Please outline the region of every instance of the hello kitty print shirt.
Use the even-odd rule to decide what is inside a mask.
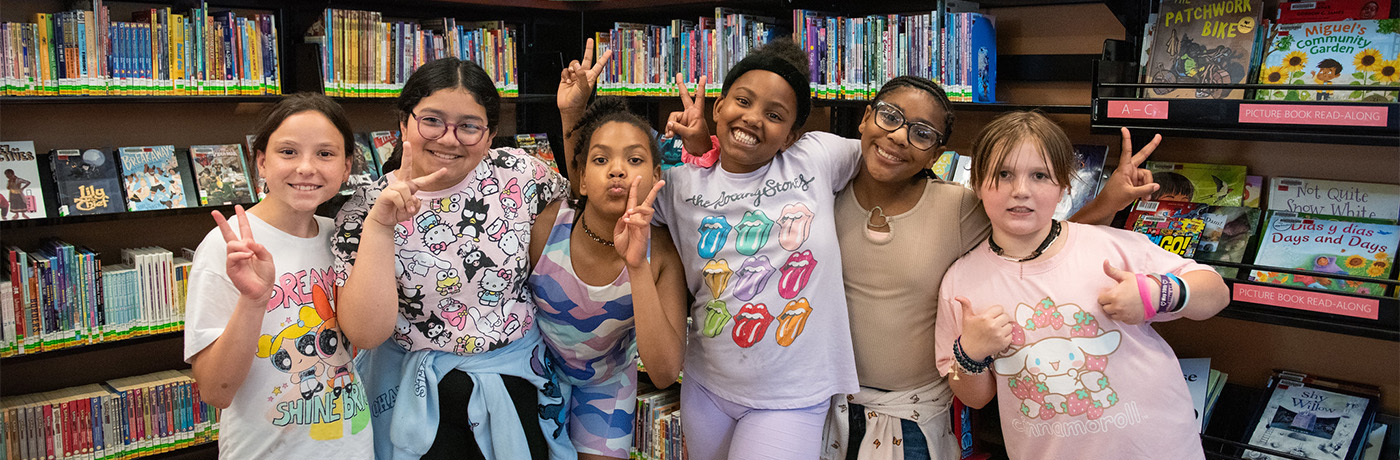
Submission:
[[[391,340],[407,351],[434,349],[463,355],[487,352],[501,347],[524,335],[534,324],[535,306],[526,282],[530,271],[528,253],[532,224],[544,206],[566,195],[569,187],[565,179],[528,154],[516,148],[492,149],[475,170],[457,185],[441,191],[417,193],[423,206],[412,220],[401,222],[395,227],[395,270],[400,314]],[[363,221],[381,191],[388,185],[388,174],[372,185],[358,189],[337,215],[337,231],[332,240],[337,285],[344,285],[356,257]]]

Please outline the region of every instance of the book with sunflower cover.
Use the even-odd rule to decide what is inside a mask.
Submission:
[[[1153,35],[1146,68],[1144,71],[1147,83],[1194,84],[1244,84],[1250,75],[1249,67],[1263,10],[1262,0],[1162,0]],[[1240,99],[1244,97],[1244,90],[1209,88],[1148,88],[1145,96],[1156,98],[1195,98]]]
[[[1270,210],[1266,218],[1254,264],[1260,266],[1285,268],[1377,279],[1387,279],[1392,271],[1393,256],[1400,241],[1400,225],[1390,224],[1383,220],[1351,218]],[[1337,279],[1314,275],[1301,275],[1253,270],[1249,277],[1255,281],[1361,294],[1382,295],[1385,287],[1381,284]]]
[[[1400,86],[1400,19],[1384,19],[1284,24],[1273,25],[1264,44],[1264,55],[1259,77],[1260,84],[1329,85],[1338,89],[1318,90],[1258,90],[1255,97],[1262,100],[1395,102],[1400,92],[1367,91],[1367,86]]]

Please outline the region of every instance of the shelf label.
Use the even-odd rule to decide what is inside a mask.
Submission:
[[[1159,119],[1164,120],[1168,118],[1168,101],[1118,101],[1114,100],[1108,102],[1107,118]]]
[[[1239,123],[1254,123],[1351,126],[1366,127],[1386,127],[1389,121],[1387,107],[1381,106],[1308,105],[1296,104],[1239,104]]]
[[[1374,320],[1378,319],[1379,300],[1373,299],[1347,296],[1304,290],[1254,285],[1234,282],[1232,296],[1233,300],[1324,313]]]

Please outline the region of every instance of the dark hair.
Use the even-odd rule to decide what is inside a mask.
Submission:
[[[1023,142],[1029,142],[1037,146],[1045,157],[1055,183],[1063,187],[1071,186],[1070,176],[1075,167],[1076,158],[1073,147],[1064,131],[1054,122],[1038,111],[1015,111],[998,117],[982,128],[973,144],[971,184],[979,189],[989,180],[999,185],[999,178],[992,174],[1004,164],[1009,153]]]
[[[406,82],[395,103],[396,113],[400,121],[406,123],[412,110],[425,98],[442,89],[463,88],[470,92],[479,104],[485,108],[489,130],[494,132],[499,123],[500,103],[500,94],[490,76],[475,62],[449,57],[432,61],[418,68]]]
[[[906,88],[923,91],[931,95],[945,113],[944,124],[938,146],[946,146],[951,136],[955,118],[949,98],[939,84],[928,79],[920,77],[907,75],[896,77],[884,84],[871,102],[879,101],[888,94],[900,89]]]
[[[653,130],[648,123],[629,109],[625,99],[618,97],[599,97],[589,105],[584,113],[568,135],[575,137],[574,157],[569,159],[569,170],[571,174],[577,174],[575,181],[581,180],[587,162],[579,160],[585,158],[594,133],[601,127],[611,122],[618,122],[632,125],[641,131],[648,139],[647,145],[653,165],[658,166],[662,163],[660,149],[654,136],[652,136]],[[573,207],[581,211],[586,204],[585,197],[579,196],[574,200]]]
[[[1345,69],[1338,61],[1329,58],[1322,61],[1317,65],[1317,69],[1323,69],[1330,68],[1334,70],[1339,73]]]
[[[803,49],[789,38],[780,38],[752,50],[746,57],[732,67],[726,74],[722,88],[721,97],[725,96],[735,81],[744,74],[753,70],[764,70],[772,72],[783,78],[792,88],[796,96],[796,113],[793,126],[794,130],[803,126],[811,111],[810,73],[808,56]]]
[[[249,157],[256,163],[258,152],[265,153],[271,134],[277,130],[286,119],[293,115],[308,111],[315,111],[326,117],[341,134],[344,144],[344,154],[353,161],[352,165],[358,165],[362,160],[356,149],[354,137],[351,125],[342,107],[336,102],[321,93],[300,92],[282,97],[279,101],[266,111],[255,131],[255,137]]]
[[[1183,195],[1189,197],[1194,197],[1195,191],[1195,185],[1185,176],[1176,172],[1166,171],[1156,171],[1152,173],[1153,178],[1153,182],[1159,184],[1159,189],[1150,196],[1151,200],[1156,200],[1165,195]]]

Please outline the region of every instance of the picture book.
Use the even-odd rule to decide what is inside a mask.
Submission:
[[[679,135],[671,138],[661,140],[659,146],[662,160],[661,167],[664,170],[682,164],[683,143]]]
[[[1328,273],[1378,279],[1389,278],[1397,246],[1400,242],[1400,225],[1390,224],[1384,221],[1314,215],[1270,210],[1262,227],[1259,245],[1254,263],[1261,266],[1306,270],[1323,274]],[[1250,278],[1255,281],[1361,294],[1378,295],[1383,294],[1383,284],[1334,279],[1316,274],[1300,275],[1253,270]]]
[[[1202,215],[1207,205],[1197,203],[1162,201],[1140,201],[1129,215],[1127,222],[1131,225],[1131,230],[1148,235],[1152,242],[1173,253],[1188,258],[1193,257],[1205,226]]]
[[[959,157],[958,153],[954,151],[944,151],[933,163],[930,168],[933,174],[941,180],[950,181],[952,175],[953,169],[957,162]]]
[[[987,103],[996,102],[997,62],[997,56],[995,20],[991,15],[980,13],[970,13],[972,17],[971,26],[968,32],[969,50],[975,60],[969,63],[976,67],[969,69],[973,75],[969,82],[972,88],[972,102]]]
[[[1277,24],[1271,27],[1264,45],[1263,57],[1258,80],[1260,84],[1324,85],[1337,89],[1317,90],[1256,90],[1256,99],[1292,101],[1346,101],[1395,102],[1398,92],[1367,91],[1368,86],[1400,86],[1400,60],[1396,57],[1400,49],[1400,19],[1384,19],[1290,24]]]
[[[127,209],[131,211],[167,209],[188,207],[185,191],[187,178],[180,173],[179,162],[173,145],[153,146],[121,147],[118,152],[127,202]]]
[[[378,179],[382,174],[380,167],[382,163],[377,157],[377,152],[374,145],[373,134],[370,132],[361,132],[354,135],[357,148],[356,150],[363,162],[363,169],[369,172],[374,179]]]
[[[400,132],[396,130],[390,131],[375,131],[370,133],[372,138],[375,151],[376,168],[380,169],[381,175],[385,172],[382,167],[390,158],[398,145],[400,137]]]
[[[1247,439],[1248,444],[1273,449],[1306,458],[1356,459],[1374,418],[1378,400],[1374,396],[1357,394],[1321,385],[1311,384],[1285,376],[1276,379],[1270,393]],[[1246,451],[1244,458],[1252,460],[1276,459],[1281,458],[1255,451]]]
[[[266,195],[266,188],[265,179],[258,173],[256,161],[251,161],[248,165],[249,176],[253,180],[254,186],[254,192],[257,201],[261,201]],[[255,159],[256,155],[254,147],[256,140],[256,134],[248,134],[244,137],[249,159]]]
[[[1152,40],[1146,72],[1147,83],[1196,84],[1246,84],[1249,65],[1263,9],[1261,0],[1162,0]],[[1146,95],[1157,98],[1193,98],[1240,99],[1245,95],[1242,89],[1170,88],[1150,88]]]
[[[41,183],[36,152],[32,141],[0,142],[0,173],[4,174],[5,192],[0,197],[0,220],[21,220],[47,217],[47,210]]]
[[[1242,206],[1245,186],[1246,168],[1240,165],[1233,165],[1147,161],[1143,167],[1153,172],[1153,181],[1161,186],[1152,196],[1152,200],[1169,201],[1187,201],[1212,205],[1231,206]]]
[[[1393,221],[1400,220],[1400,185],[1375,183],[1282,177],[1275,177],[1270,180],[1267,208],[1272,210],[1378,219]]]
[[[61,149],[52,151],[50,155],[51,167],[58,192],[58,202],[57,209],[60,216],[112,213],[125,211],[119,169],[112,152],[96,149]]]
[[[1209,388],[1210,358],[1191,358],[1178,360],[1191,397],[1195,413],[1195,419],[1203,432],[1203,418],[1206,399]]]
[[[1261,210],[1257,208],[1230,206],[1209,206],[1201,215],[1205,225],[1198,243],[1194,258],[1201,261],[1243,262],[1244,254],[1258,227]],[[1239,270],[1231,267],[1214,267],[1224,278],[1235,278]]]
[[[1074,145],[1077,163],[1075,172],[1071,178],[1070,188],[1057,205],[1053,218],[1062,220],[1066,219],[1077,212],[1097,195],[1101,187],[1108,147],[1101,145]]]
[[[558,166],[551,146],[546,133],[538,133],[536,134],[520,134],[516,135],[516,140],[518,147],[539,159],[556,172],[558,172]]]
[[[1263,186],[1263,177],[1255,175],[1247,175],[1245,179],[1245,187],[1242,202],[1242,206],[1260,208]]]
[[[200,205],[225,205],[243,203],[252,203],[252,188],[249,181],[247,164],[241,144],[221,144],[219,145],[194,145],[190,147],[191,160],[198,189]]]
[[[951,181],[957,183],[964,185],[966,187],[973,188],[970,184],[972,168],[971,156],[964,155],[960,155],[957,160],[953,168]]]
[[[352,194],[358,187],[365,186],[373,183],[378,177],[378,168],[374,163],[374,151],[371,140],[367,134],[357,132],[354,136],[355,144],[349,153],[353,155],[350,174],[347,180],[341,184],[340,194],[345,195]]]
[[[1355,20],[1382,19],[1390,17],[1390,2],[1382,0],[1311,0],[1309,1],[1282,1],[1278,3],[1277,19],[1275,22],[1282,24]]]

